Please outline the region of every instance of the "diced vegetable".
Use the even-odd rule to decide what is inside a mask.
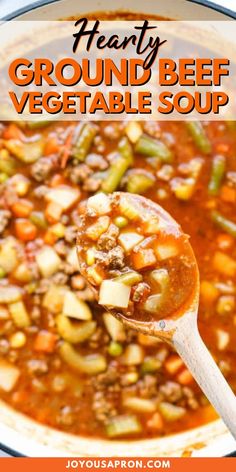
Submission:
[[[149,221],[145,221],[142,226],[145,235],[159,234],[158,233],[160,230],[160,220],[156,217],[152,217],[147,220]]]
[[[229,314],[233,312],[235,308],[235,297],[231,295],[222,295],[218,300],[216,308],[217,313],[220,315],[225,315]]]
[[[10,176],[14,175],[17,171],[17,163],[15,159],[9,156],[9,154],[6,149],[2,149],[1,151],[0,149],[0,171],[4,173],[8,176]]]
[[[130,296],[131,288],[123,283],[117,282],[110,280],[104,280],[101,284],[99,294],[99,299],[98,303],[104,306],[110,306],[122,308],[127,308],[129,301]]]
[[[9,237],[4,240],[0,240],[0,266],[7,274],[13,271],[15,268],[18,262],[18,258],[17,253],[15,246],[15,241],[13,238]]]
[[[80,124],[79,130],[76,130],[76,132],[79,131],[79,132],[78,136],[75,136],[75,141],[74,145],[72,149],[72,156],[80,161],[84,161],[93,143],[95,137],[97,133],[97,128],[93,125],[89,123],[85,123],[87,124],[82,125],[82,128]]]
[[[138,219],[139,217],[139,209],[130,203],[129,199],[124,195],[122,195],[122,196],[120,199],[120,203],[119,203],[121,215],[132,221]]]
[[[49,246],[44,246],[36,255],[36,261],[38,265],[40,271],[43,277],[47,278],[54,274],[56,272],[57,272],[61,264],[61,260],[54,249]]]
[[[36,162],[43,154],[43,149],[44,145],[42,140],[37,141],[24,143],[20,141],[12,139],[9,140],[4,140],[4,144],[7,149],[11,154],[24,163],[29,164]]]
[[[102,276],[95,267],[89,267],[87,270],[87,278],[89,282],[93,285],[101,285],[102,281],[103,281],[103,277]]]
[[[29,326],[30,324],[30,318],[25,306],[25,304],[21,301],[17,301],[9,304],[9,309],[10,313],[15,325],[19,328],[25,328]]]
[[[184,201],[188,201],[192,196],[194,192],[195,188],[195,183],[196,183],[195,179],[191,178],[192,177],[188,178],[185,179],[180,177],[177,177],[171,180],[171,188],[177,198]]]
[[[162,431],[164,427],[164,423],[162,418],[159,412],[155,412],[149,420],[148,419],[147,425],[148,429],[156,431]]]
[[[133,152],[132,147],[126,137],[124,137],[119,141],[118,148],[118,149],[122,157],[131,165],[133,164]]]
[[[31,223],[35,224],[34,225],[40,229],[46,229],[47,227],[47,222],[46,220],[43,212],[36,211],[32,211],[34,212],[31,212],[30,219]]]
[[[36,130],[44,128],[50,125],[51,123],[51,121],[49,120],[41,120],[39,121],[31,121],[27,122],[27,127],[32,130]]]
[[[48,203],[44,213],[46,219],[50,224],[57,223],[60,219],[62,215],[63,211],[63,208],[57,203],[52,201]]]
[[[79,190],[66,185],[61,185],[54,188],[50,189],[47,193],[45,197],[47,201],[52,202],[59,205],[64,211],[69,209],[70,208],[79,200],[80,196],[80,194]]]
[[[56,319],[56,323],[58,332],[61,337],[66,341],[73,344],[80,343],[90,338],[95,331],[96,327],[96,321],[88,321],[77,323],[76,324],[70,321],[69,317],[62,315],[58,315]]]
[[[9,318],[9,312],[7,308],[6,307],[0,306],[0,320],[8,320]]]
[[[171,163],[173,160],[173,155],[171,151],[162,141],[155,139],[152,138],[144,134],[139,138],[139,139],[137,143],[136,144],[135,151],[140,154],[144,155],[148,157],[157,157],[163,162],[167,163]]]
[[[141,242],[144,238],[142,235],[134,232],[121,232],[118,238],[119,243],[120,243],[126,252],[130,252],[135,246]]]
[[[101,189],[106,193],[112,193],[118,188],[122,178],[125,173],[129,167],[130,166],[130,162],[123,157],[121,156],[117,156],[111,164],[106,178],[103,181],[101,185]]]
[[[177,242],[175,241],[168,241],[165,243],[159,243],[158,241],[155,251],[159,261],[160,259],[161,261],[167,259],[177,256],[179,252],[179,248]]]
[[[31,202],[27,200],[21,199],[14,203],[11,207],[11,209],[14,215],[15,216],[19,218],[27,218],[30,214],[32,211],[33,206]]]
[[[142,427],[140,423],[136,417],[132,415],[122,415],[110,418],[109,419],[106,425],[106,433],[108,437],[113,438],[127,435],[140,433],[142,431]]]
[[[32,274],[29,268],[26,263],[22,263],[18,265],[12,274],[14,278],[20,282],[24,283],[28,283],[33,279]]]
[[[23,218],[20,218],[15,221],[15,226],[16,236],[22,241],[26,242],[31,241],[35,239],[37,234],[37,229],[35,225],[28,220]]]
[[[26,337],[25,333],[21,331],[17,331],[16,333],[12,334],[9,341],[10,341],[10,344],[11,348],[15,349],[19,349],[23,347],[26,343]]]
[[[142,364],[142,363],[144,359],[144,352],[142,347],[137,344],[133,343],[132,343],[127,346],[122,359],[122,363],[126,365],[137,365]]]
[[[40,330],[35,339],[33,348],[36,351],[48,353],[53,353],[55,349],[55,345],[57,340],[57,336],[49,331],[45,330]]]
[[[109,344],[108,349],[108,351],[109,355],[113,357],[117,357],[121,355],[123,351],[123,347],[120,343],[113,341]]]
[[[175,405],[167,402],[161,402],[159,405],[159,410],[164,419],[169,422],[176,421],[182,418],[186,413],[186,409],[180,406]]]
[[[63,315],[74,318],[79,320],[83,320],[88,321],[92,319],[92,313],[88,305],[84,301],[79,299],[76,295],[76,294],[71,291],[67,291],[64,298],[63,311],[62,309]]]
[[[202,299],[205,303],[214,303],[217,299],[219,295],[219,291],[212,282],[206,281],[207,280],[202,280],[200,284],[200,295]]]
[[[156,264],[156,257],[154,253],[153,249],[140,249],[140,251],[136,253],[133,253],[132,256],[133,265],[136,270],[144,269],[145,268],[150,267]]]
[[[117,216],[114,220],[114,224],[120,229],[124,228],[126,225],[127,227],[128,221],[125,217],[121,216]]]
[[[135,171],[129,174],[127,178],[127,191],[131,193],[143,194],[155,184],[155,179],[152,173],[145,171],[141,172],[141,171],[137,172],[135,169]]]
[[[230,339],[230,334],[226,331],[221,329],[217,329],[216,331],[217,339],[217,348],[221,351],[225,350],[229,343]]]
[[[211,144],[207,136],[204,128],[201,122],[200,122],[194,121],[196,122],[187,122],[186,125],[192,137],[194,142],[199,150],[204,154],[209,154],[211,151]]]
[[[214,223],[220,228],[228,233],[232,236],[236,238],[236,223],[226,218],[221,214],[217,211],[213,211],[211,214],[211,217]]]
[[[125,333],[124,325],[117,319],[112,315],[111,314],[107,312],[103,314],[103,319],[107,330],[113,341],[121,342],[125,341],[126,336]]]
[[[3,391],[8,392],[12,391],[16,384],[20,376],[20,371],[19,369],[8,362],[4,360],[0,360],[0,389],[5,390]]]
[[[187,368],[186,368],[180,372],[177,376],[177,381],[182,385],[187,386],[193,383],[193,377]]]
[[[142,374],[153,373],[159,370],[160,369],[162,364],[161,364],[160,360],[154,357],[147,357],[149,358],[145,358],[145,359],[141,366],[141,372]]]
[[[30,181],[27,177],[22,174],[16,174],[11,178],[10,183],[13,188],[18,196],[19,197],[23,197],[28,193],[30,186]]]
[[[236,189],[227,185],[223,185],[221,188],[220,193],[220,199],[225,202],[234,204],[236,201]]]
[[[212,261],[214,269],[218,272],[226,276],[230,277],[234,277],[236,273],[236,261],[228,255],[223,253],[224,252],[216,251],[213,257],[213,261]]]
[[[101,216],[101,215],[105,215],[111,211],[111,208],[110,201],[106,194],[102,193],[99,193],[89,198],[87,203],[87,207],[92,210],[98,215]]]
[[[98,240],[101,235],[105,232],[106,232],[109,226],[110,222],[110,218],[107,216],[102,216],[98,218],[96,222],[88,227],[86,231],[86,235],[91,239],[95,241]]]
[[[6,304],[11,303],[18,301],[22,298],[22,292],[21,288],[13,285],[10,285],[6,286],[0,286],[0,303]]]
[[[138,141],[142,134],[142,129],[141,124],[135,121],[131,122],[128,123],[125,129],[125,132],[130,141],[134,144],[135,143]]]
[[[96,375],[100,373],[105,371],[107,367],[107,363],[105,357],[100,354],[93,354],[85,356],[81,356],[68,342],[63,342],[59,349],[60,354],[62,358],[69,366],[77,371],[90,375]]]
[[[42,306],[51,312],[51,313],[56,314],[60,313],[62,311],[65,295],[68,289],[68,288],[64,286],[50,285],[49,289],[48,290],[43,297]]]
[[[156,410],[156,406],[153,400],[146,399],[137,397],[128,397],[124,399],[122,403],[124,407],[136,412],[141,413],[151,413],[155,411]]]
[[[78,259],[76,246],[74,246],[69,252],[67,256],[67,261],[75,270],[79,271],[79,263]]]
[[[215,155],[213,159],[210,180],[208,186],[208,193],[213,196],[217,195],[220,189],[221,184],[225,174],[226,164],[225,156],[221,155]]]
[[[171,354],[166,360],[164,365],[167,372],[171,375],[175,375],[184,365],[183,360],[176,354]]]
[[[129,271],[131,272],[127,272],[116,277],[113,281],[118,282],[120,282],[129,286],[133,286],[142,281],[142,275],[137,272],[133,271]]]

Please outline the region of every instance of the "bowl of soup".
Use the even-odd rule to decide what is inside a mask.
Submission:
[[[16,454],[35,456],[140,456],[222,455],[233,451],[233,440],[178,355],[167,344],[124,327],[118,320],[98,306],[93,292],[79,271],[76,249],[77,228],[88,197],[98,193],[119,191],[142,195],[159,204],[175,218],[190,238],[200,271],[200,293],[199,328],[202,336],[227,380],[236,392],[236,223],[235,214],[236,192],[236,126],[234,122],[118,122],[57,122],[2,123],[0,129],[0,384],[1,437],[4,447]],[[233,13],[214,10],[212,6],[187,1],[165,2],[165,6],[150,1],[145,3],[145,15],[141,4],[131,1],[118,11],[106,0],[79,7],[73,1],[61,1],[45,3],[41,2],[32,10],[21,11],[12,16],[19,19],[36,20],[78,17],[87,13],[91,19],[120,20],[157,18],[231,20]],[[117,238],[126,221],[119,219],[94,236],[104,254],[112,250],[114,270],[122,267],[122,254],[118,249]],[[121,153],[124,141],[128,145],[130,156]],[[137,294],[140,298],[145,287],[140,287]],[[87,250],[87,258],[92,260],[92,251]]]

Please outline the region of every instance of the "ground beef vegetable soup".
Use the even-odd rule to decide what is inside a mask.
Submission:
[[[236,194],[236,128],[234,123],[212,122],[199,123],[163,122],[150,122],[62,123],[5,123],[0,126],[0,377],[0,396],[13,407],[42,423],[76,434],[107,438],[138,438],[157,437],[199,426],[216,418],[216,414],[196,384],[181,360],[171,347],[155,339],[124,328],[121,323],[97,304],[93,292],[79,272],[76,248],[77,227],[86,207],[86,198],[99,192],[107,193],[118,191],[141,194],[158,203],[176,219],[190,239],[200,269],[201,283],[199,327],[204,340],[233,389],[236,391],[236,312],[235,307],[236,285],[236,220],[235,216]],[[117,236],[124,221],[119,218],[100,235],[98,241],[105,253],[118,247]],[[124,142],[129,146],[130,153],[121,153]]]
[[[150,335],[156,321],[165,318],[175,318],[183,315],[193,301],[197,284],[198,275],[195,258],[188,240],[188,236],[184,234],[179,226],[159,205],[139,195],[126,192],[115,192],[111,194],[98,193],[88,199],[85,212],[82,216],[78,229],[77,250],[81,272],[96,291],[98,303],[117,317],[129,320],[148,323]],[[133,161],[131,146],[126,138],[122,138],[120,148],[123,155],[129,153]],[[115,247],[108,247],[106,235],[113,232],[116,243]]]

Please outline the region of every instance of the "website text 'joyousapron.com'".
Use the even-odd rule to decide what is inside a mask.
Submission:
[[[72,460],[68,460],[66,464],[66,469],[95,469],[93,468],[101,469],[99,468],[106,469],[165,469],[171,468],[171,461],[168,459],[164,460],[158,459],[148,459],[144,460],[140,459],[76,459]]]

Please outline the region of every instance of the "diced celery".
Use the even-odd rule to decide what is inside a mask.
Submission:
[[[10,285],[6,286],[0,286],[0,303],[7,304],[12,303],[18,301],[22,298],[22,292],[21,288],[13,285]]]
[[[134,144],[135,143],[138,141],[142,134],[142,128],[139,122],[134,121],[128,123],[125,129],[125,132],[130,141]]]
[[[70,367],[77,371],[90,375],[96,375],[100,373],[105,371],[107,367],[107,363],[105,357],[102,355],[97,353],[85,356],[80,355],[71,345],[71,344],[65,341],[60,347],[59,351],[62,358]]]
[[[136,434],[142,432],[142,427],[140,423],[136,417],[132,415],[120,415],[122,416],[118,416],[110,418],[106,424],[106,433],[108,437],[113,438],[127,435]]]
[[[41,140],[37,141],[24,143],[20,141],[13,139],[9,139],[11,140],[6,140],[5,139],[4,144],[8,151],[14,156],[21,161],[28,164],[33,163],[39,159],[43,154],[43,150],[44,144]]]
[[[43,212],[33,211],[30,215],[30,221],[36,226],[41,229],[46,229],[47,227],[47,222],[46,220]]]
[[[142,275],[137,272],[133,271],[131,271],[120,275],[113,279],[113,281],[120,282],[125,284],[129,286],[133,286],[142,281],[143,278]]]
[[[162,416],[165,420],[169,422],[176,421],[182,418],[186,413],[186,409],[180,406],[175,405],[171,403],[165,402],[161,402],[159,405],[159,410]]]
[[[179,249],[177,243],[178,242],[173,242],[160,243],[158,242],[156,247],[155,250],[157,256],[160,261],[164,260],[177,256],[179,252]]]
[[[129,303],[131,288],[123,283],[117,282],[110,280],[103,280],[100,288],[99,295],[99,299],[98,303],[104,306],[110,306],[122,308],[127,308]]]
[[[64,298],[63,310],[62,311],[64,315],[70,317],[75,318],[79,320],[83,320],[87,321],[92,319],[92,313],[88,305],[84,301],[79,299],[74,292],[70,291],[67,291]]]
[[[56,316],[56,323],[58,332],[61,337],[66,341],[73,344],[80,343],[90,338],[95,331],[96,327],[96,321],[88,321],[77,323],[76,324],[69,320],[68,316],[61,315]]]
[[[105,232],[106,232],[109,226],[110,222],[110,218],[107,216],[100,216],[95,223],[89,226],[86,230],[86,236],[95,241],[98,240],[101,235]]]

